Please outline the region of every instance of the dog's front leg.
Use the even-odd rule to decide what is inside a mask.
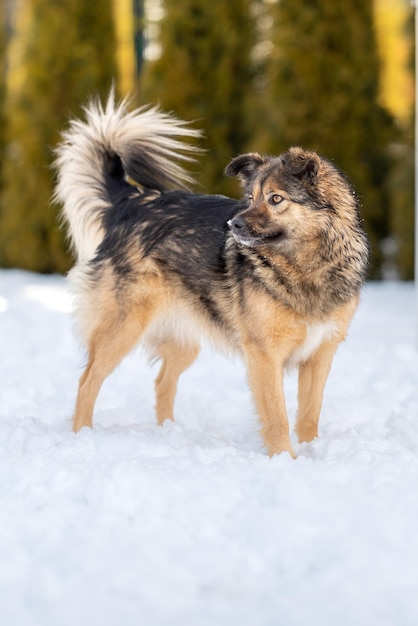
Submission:
[[[262,427],[261,431],[269,454],[271,455],[287,451],[293,458],[296,458],[290,442],[288,421],[283,388],[283,378],[284,362],[280,354],[254,343],[247,343],[245,347],[249,382]]]
[[[298,391],[298,411],[296,425],[296,432],[300,442],[308,442],[318,436],[318,425],[323,396],[324,389],[329,373],[333,358],[340,340],[323,343],[319,348],[306,362],[301,364],[299,368]]]
[[[156,347],[156,351],[163,360],[159,374],[155,382],[156,398],[156,408],[157,422],[160,426],[166,419],[174,420],[173,410],[179,376],[193,363],[199,352],[199,346],[183,344],[175,341],[168,341]]]

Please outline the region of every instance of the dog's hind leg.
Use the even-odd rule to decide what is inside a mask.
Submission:
[[[151,320],[157,305],[145,292],[143,297],[138,299],[133,303],[124,302],[123,309],[113,301],[109,306],[96,306],[100,314],[99,319],[95,320],[87,342],[88,348],[88,362],[87,367],[80,379],[78,394],[73,422],[73,429],[75,433],[85,426],[92,427],[92,421],[94,405],[101,386],[105,379],[138,342],[142,334]]]
[[[334,355],[340,340],[336,341],[329,341],[321,345],[317,351],[304,363],[299,366],[298,391],[298,411],[296,423],[296,432],[300,442],[308,442],[318,436],[318,425],[323,396],[324,389],[329,373]]]
[[[157,422],[160,426],[165,419],[174,419],[173,413],[175,396],[179,377],[195,360],[199,352],[199,346],[188,344],[182,344],[175,341],[168,341],[158,345],[158,354],[162,359],[162,363],[160,371],[155,381],[156,399],[156,410]]]
[[[270,455],[287,451],[291,456],[295,457],[289,437],[289,425],[286,410],[283,386],[284,358],[280,355],[279,350],[270,349],[265,346],[261,346],[256,343],[247,343],[245,348],[249,383],[252,391],[257,411],[261,421],[262,428],[261,430],[265,444]]]
[[[141,332],[141,326],[124,323],[118,326],[114,324],[101,326],[94,331],[89,342],[89,357],[87,367],[80,379],[79,388],[73,422],[73,429],[76,433],[85,426],[92,427],[92,421],[94,405],[101,386],[106,377],[112,372],[122,359],[135,345],[139,339]]]

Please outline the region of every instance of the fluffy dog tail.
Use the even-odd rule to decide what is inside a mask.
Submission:
[[[53,199],[63,204],[62,216],[67,225],[71,242],[80,264],[92,258],[103,237],[102,218],[112,205],[110,194],[111,183],[118,177],[122,180],[128,178],[145,188],[152,189],[162,192],[172,188],[187,188],[194,180],[177,161],[193,161],[193,156],[199,149],[183,142],[179,139],[199,137],[201,132],[187,127],[186,123],[160,111],[157,107],[142,107],[128,113],[126,99],[119,104],[115,104],[115,96],[113,88],[104,108],[99,100],[92,101],[84,108],[86,122],[74,118],[62,135],[62,141],[56,149],[57,182]]]

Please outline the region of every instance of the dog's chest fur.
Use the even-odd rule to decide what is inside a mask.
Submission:
[[[330,320],[326,322],[310,323],[306,324],[306,336],[303,344],[299,346],[291,356],[286,365],[287,367],[292,368],[297,366],[301,363],[306,362],[324,342],[331,340],[338,331],[338,326],[334,320]]]

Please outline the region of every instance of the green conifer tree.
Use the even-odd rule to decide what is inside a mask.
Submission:
[[[336,3],[325,0],[281,0],[272,6],[273,26],[272,33],[273,49],[268,66],[267,113],[270,117],[269,150],[273,152],[284,150],[290,145],[299,145],[316,150],[332,160],[348,174],[358,191],[364,207],[365,225],[371,240],[373,253],[372,275],[379,276],[382,261],[381,242],[389,235],[390,197],[388,186],[391,168],[390,145],[398,135],[392,117],[378,104],[379,64],[373,26],[372,0],[340,0]]]
[[[116,71],[114,58],[115,42],[113,27],[112,1],[90,2],[83,0],[28,0],[24,10],[30,10],[30,27],[26,29],[21,66],[26,78],[7,96],[6,109],[8,138],[3,170],[4,183],[0,201],[0,265],[15,266],[45,272],[66,270],[70,263],[57,217],[57,208],[51,205],[53,178],[51,167],[54,147],[70,113],[74,114],[90,95],[97,93],[104,97],[109,90]]]
[[[199,179],[205,191],[229,194],[238,191],[235,182],[225,177],[224,168],[231,158],[243,150],[249,138],[249,122],[248,95],[251,90],[252,73],[251,54],[254,43],[253,21],[249,12],[250,0],[219,0],[215,3],[204,0],[164,0],[165,13],[161,23],[161,37],[162,55],[156,62],[146,62],[140,84],[141,102],[159,102],[165,110],[172,111],[181,118],[193,122],[194,127],[202,128],[205,136],[202,145],[207,151],[199,163],[200,173]]]

